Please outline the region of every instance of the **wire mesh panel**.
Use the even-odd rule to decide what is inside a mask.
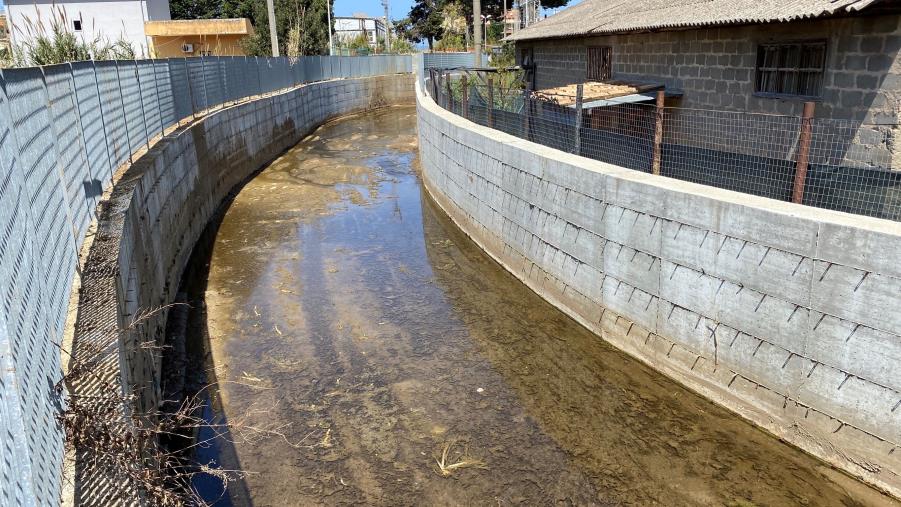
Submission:
[[[41,305],[30,304],[30,298],[39,293],[35,284],[40,280],[32,245],[33,227],[30,220],[30,208],[18,157],[18,148],[10,119],[9,107],[5,97],[5,83],[0,76],[0,260],[0,302],[4,308],[0,315],[0,409],[0,431],[4,437],[0,446],[0,469],[4,482],[0,490],[0,502],[4,505],[32,505],[38,503],[32,483],[33,465],[27,433],[32,425],[28,421],[33,415],[24,411],[19,377],[22,373],[13,357],[13,348],[20,349],[19,343],[36,339],[40,332],[37,326],[41,320]],[[49,502],[53,498],[43,498]],[[45,463],[51,466],[58,463]]]
[[[156,70],[153,60],[138,60],[136,64],[137,75],[141,101],[141,108],[144,116],[146,133],[148,139],[161,134],[163,128],[162,117],[162,110],[158,85],[156,77]]]
[[[173,58],[168,60],[167,64],[169,77],[170,87],[173,97],[174,112],[175,118],[180,121],[193,116],[195,102],[193,96],[193,92],[187,60],[182,58]]]
[[[129,159],[131,152],[129,148],[129,139],[116,62],[112,61],[94,62],[97,75],[97,80],[100,100],[103,105],[104,124],[106,132],[106,140],[113,170]]]
[[[871,125],[858,121],[830,119],[806,119],[802,117],[656,106],[652,95],[635,94],[629,97],[595,100],[585,105],[579,121],[576,114],[576,97],[547,92],[523,92],[521,88],[487,87],[485,77],[473,69],[430,72],[428,77],[425,87],[439,105],[474,122],[550,147],[643,172],[657,170],[660,175],[734,191],[786,201],[802,194],[802,204],[901,221],[901,171],[893,169],[893,133],[899,125]],[[811,122],[805,143],[802,126],[805,121]],[[464,91],[463,74],[469,76]]]
[[[151,60],[157,96],[158,110],[158,114],[161,126],[161,130],[169,127],[177,122],[179,118],[176,111],[176,99],[173,92],[169,75],[169,60]]]
[[[118,76],[129,143],[128,144],[130,153],[135,152],[147,143],[147,130],[144,118],[144,111],[140,86],[138,80],[136,62],[131,60],[117,61]]]
[[[112,177],[111,156],[108,147],[104,125],[103,110],[97,84],[97,76],[92,62],[77,62],[70,64],[72,70],[77,110],[81,121],[81,133],[84,145],[85,155],[89,168],[89,185],[94,198],[100,195],[101,182],[109,182]]]
[[[192,112],[197,113],[207,109],[209,103],[207,99],[207,92],[204,71],[204,63],[203,58],[189,58],[185,60],[187,68],[187,76],[189,84],[189,90],[192,103]]]
[[[223,80],[220,74],[219,63],[218,57],[200,57],[201,63],[204,93],[205,97],[205,108],[214,108],[224,102],[223,91]]]
[[[641,171],[650,172],[652,165],[655,125],[655,111],[653,107],[636,104],[620,104],[592,110],[583,116],[583,123],[581,131],[580,154],[593,159]]]
[[[11,126],[16,156],[6,161],[13,166],[3,192],[16,192],[15,209],[6,210],[10,223],[22,224],[23,234],[2,246],[5,282],[3,305],[11,338],[10,350],[18,381],[19,405],[30,467],[35,471],[58,470],[62,456],[62,435],[54,417],[54,404],[49,387],[59,379],[59,352],[49,337],[59,337],[64,322],[69,288],[75,265],[74,243],[65,205],[64,185],[59,176],[47,94],[40,69],[12,69],[3,73],[6,99],[4,112]],[[34,473],[31,478],[35,496],[51,501],[55,500],[61,482],[57,473]],[[6,151],[10,145],[8,140],[3,143]]]
[[[77,249],[81,247],[81,242],[87,230],[96,201],[96,197],[91,190],[90,170],[86,161],[80,122],[74,93],[71,67],[67,64],[43,67],[50,106],[52,132],[55,138],[56,152],[59,158],[58,170],[63,181],[65,196]]]

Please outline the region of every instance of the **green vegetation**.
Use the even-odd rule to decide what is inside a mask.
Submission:
[[[430,50],[464,50],[465,33],[472,33],[473,15],[471,0],[415,0],[408,16],[394,23],[395,33],[400,37],[416,43],[427,42]],[[481,0],[481,14],[492,20],[502,20],[504,0]],[[488,23],[488,43],[498,43],[503,33],[503,23],[493,21]],[[542,0],[542,6],[546,8],[556,8],[565,6],[569,0]],[[444,41],[445,37],[453,40]],[[507,0],[509,8],[511,2]]]
[[[92,40],[87,40],[67,30],[68,20],[63,7],[54,7],[49,29],[40,21],[36,22],[26,17],[25,31],[28,35],[27,42],[0,53],[0,67],[6,68],[33,65],[49,65],[75,61],[96,60],[134,59],[137,55],[130,42],[121,37],[114,42],[98,37]]]

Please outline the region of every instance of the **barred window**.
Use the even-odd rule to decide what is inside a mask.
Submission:
[[[764,44],[758,46],[756,84],[755,89],[756,93],[808,97],[819,97],[822,92],[825,71],[826,45],[825,41]]]
[[[612,47],[588,47],[587,72],[587,79],[597,81],[610,80],[612,72]]]

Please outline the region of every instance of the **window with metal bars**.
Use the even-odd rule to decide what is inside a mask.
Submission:
[[[587,80],[599,81],[610,80],[612,73],[612,47],[588,47],[587,72]]]
[[[762,44],[758,46],[756,83],[755,91],[759,94],[780,96],[821,97],[825,73],[826,41],[808,41],[801,42]]]

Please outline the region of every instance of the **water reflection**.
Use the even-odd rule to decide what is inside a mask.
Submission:
[[[216,233],[205,291],[210,367],[219,383],[217,407],[237,427],[234,444],[215,454],[223,466],[248,470],[243,486],[230,488],[229,501],[237,505],[375,504],[380,505],[687,505],[876,505],[889,500],[755,429],[608,346],[525,288],[462,235],[422,192],[415,171],[415,109],[394,108],[331,123],[294,148],[247,184],[232,204]]]

